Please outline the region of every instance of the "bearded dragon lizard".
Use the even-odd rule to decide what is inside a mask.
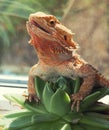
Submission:
[[[91,65],[89,64],[79,56],[76,52],[77,48],[78,50],[78,45],[75,41],[74,43],[73,37],[74,35],[71,30],[70,30],[60,23],[55,16],[46,14],[42,12],[38,12],[36,13],[30,14],[29,19],[26,24],[27,30],[31,38],[32,39],[28,42],[32,45],[33,45],[37,53],[39,59],[38,63],[31,68],[29,73],[28,88],[28,99],[31,103],[32,100],[36,100],[38,103],[40,99],[36,96],[36,93],[34,85],[34,80],[35,76],[39,76],[42,79],[46,81],[50,81],[54,82],[60,76],[68,77],[69,78],[73,79],[79,76],[83,79],[83,82],[78,93],[74,94],[71,95],[71,99],[72,103],[71,109],[73,109],[75,106],[78,112],[79,108],[79,107],[81,100],[82,100],[90,93],[95,84],[98,84],[105,87],[109,87],[109,81]]]

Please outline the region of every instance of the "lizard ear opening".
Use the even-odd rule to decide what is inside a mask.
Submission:
[[[64,36],[64,40],[66,41],[67,40],[67,36],[65,34]]]

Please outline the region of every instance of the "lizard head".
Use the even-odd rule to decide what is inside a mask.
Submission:
[[[60,46],[65,47],[63,48],[70,51],[74,51],[73,50],[78,48],[78,44],[74,42],[72,38],[74,34],[67,28],[59,22],[55,16],[46,14],[42,12],[36,12],[38,13],[30,14],[29,19],[26,24],[29,35],[30,33],[31,39],[29,42],[30,43],[33,45],[37,43],[35,42],[39,42],[39,40],[44,39],[46,42],[46,40],[50,42],[51,41],[54,43],[58,43],[58,46],[60,43]]]

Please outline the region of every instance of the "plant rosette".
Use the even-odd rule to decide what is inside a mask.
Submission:
[[[75,79],[77,80],[72,80],[61,77],[60,76],[56,83],[46,82],[37,77],[35,79],[35,89],[37,90],[37,94],[38,96],[41,100],[38,104],[35,102],[25,102],[25,97],[21,95],[15,94],[8,95],[4,95],[7,99],[20,105],[24,108],[23,109],[16,112],[5,115],[0,121],[0,126],[3,127],[3,130],[55,130],[104,130],[108,130],[109,128],[109,114],[108,116],[109,105],[104,104],[97,101],[106,95],[109,94],[109,89],[97,87],[97,89],[93,89],[91,94],[86,97],[83,101],[81,101],[79,112],[77,112],[75,108],[72,112],[71,109],[71,105],[70,94],[78,92],[79,88],[80,88],[81,82],[80,78]]]

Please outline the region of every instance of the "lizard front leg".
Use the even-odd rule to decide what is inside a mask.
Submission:
[[[39,102],[40,99],[37,97],[35,88],[34,83],[34,78],[36,77],[30,76],[29,75],[28,86],[28,101],[30,102],[34,101]]]
[[[79,70],[80,77],[84,78],[83,79],[83,82],[78,93],[71,95],[71,101],[73,101],[71,108],[73,110],[76,105],[77,112],[78,111],[79,111],[80,104],[80,100],[81,102],[91,91],[95,83],[95,78],[96,72],[94,68],[90,65],[86,64],[87,65],[83,65]]]
[[[35,81],[35,77],[34,73],[37,68],[37,65],[34,65],[30,70],[29,74],[28,85],[28,99],[26,99],[30,102],[34,101],[39,102],[40,100],[37,95],[36,92],[35,87],[35,83],[34,79]]]

